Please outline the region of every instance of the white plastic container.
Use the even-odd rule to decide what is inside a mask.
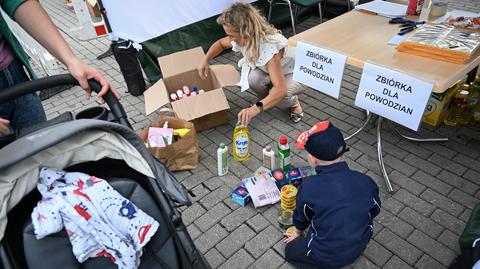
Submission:
[[[276,156],[275,152],[272,150],[270,145],[267,145],[263,150],[263,166],[266,167],[271,170],[275,170],[277,167],[276,162],[277,164]]]
[[[217,166],[218,176],[222,176],[227,174],[228,172],[228,147],[223,143],[222,142],[217,150]]]

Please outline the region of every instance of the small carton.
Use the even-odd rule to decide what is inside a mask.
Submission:
[[[158,58],[159,64],[163,75],[163,79],[161,79],[144,92],[145,102],[145,111],[147,116],[164,105],[171,104],[172,108],[178,117],[185,120],[193,122],[197,131],[208,129],[227,123],[228,119],[227,111],[230,107],[223,91],[224,86],[234,85],[239,81],[240,77],[238,72],[233,65],[213,65],[209,66],[207,79],[203,80],[199,77],[197,69],[198,65],[205,55],[201,46],[191,49],[175,53]],[[199,89],[204,89],[205,93],[187,97],[176,101],[170,101],[170,94],[175,92],[185,85],[189,87],[195,86]]]
[[[299,168],[292,168],[288,170],[287,176],[288,180],[288,184],[292,185],[298,188],[302,182],[302,176]]]
[[[251,200],[250,196],[246,188],[242,185],[240,185],[231,193],[231,197],[233,201],[241,205],[242,206],[246,206]]]
[[[288,181],[286,176],[284,172],[280,169],[275,169],[277,170],[272,170],[272,172],[271,173],[277,187],[280,190],[283,186],[288,184]]]

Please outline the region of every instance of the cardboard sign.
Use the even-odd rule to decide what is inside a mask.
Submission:
[[[434,84],[425,82],[405,74],[368,63],[366,63],[364,67],[355,102],[356,106],[370,111],[376,114],[389,119],[411,129],[417,131]]]
[[[346,56],[329,50],[318,47],[302,42],[298,42],[296,49],[295,66],[294,68],[293,79],[314,89],[338,99],[346,60]]]

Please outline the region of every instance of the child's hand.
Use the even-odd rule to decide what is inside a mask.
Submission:
[[[198,73],[201,79],[204,80],[207,78],[208,74],[208,61],[204,60],[203,59],[197,68],[198,72]]]
[[[301,235],[301,231],[297,229],[293,226],[288,229],[287,230],[283,235],[287,237],[283,242],[286,244],[292,241],[297,238]]]

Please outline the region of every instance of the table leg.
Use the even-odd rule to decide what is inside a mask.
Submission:
[[[382,125],[383,117],[379,116],[378,118],[377,127],[377,149],[378,159],[379,165],[386,183],[387,190],[388,192],[392,192],[393,190],[392,186],[390,182],[389,178],[384,165],[381,136],[381,129]]]
[[[372,117],[373,114],[371,113],[367,110],[366,113],[366,118],[362,126],[358,129],[352,134],[345,138],[344,140],[347,141],[352,138],[363,130],[367,125],[370,121]]]
[[[448,138],[417,138],[405,135],[401,133],[395,127],[392,122],[389,121],[390,128],[398,135],[404,139],[416,142],[447,142],[448,140]]]

